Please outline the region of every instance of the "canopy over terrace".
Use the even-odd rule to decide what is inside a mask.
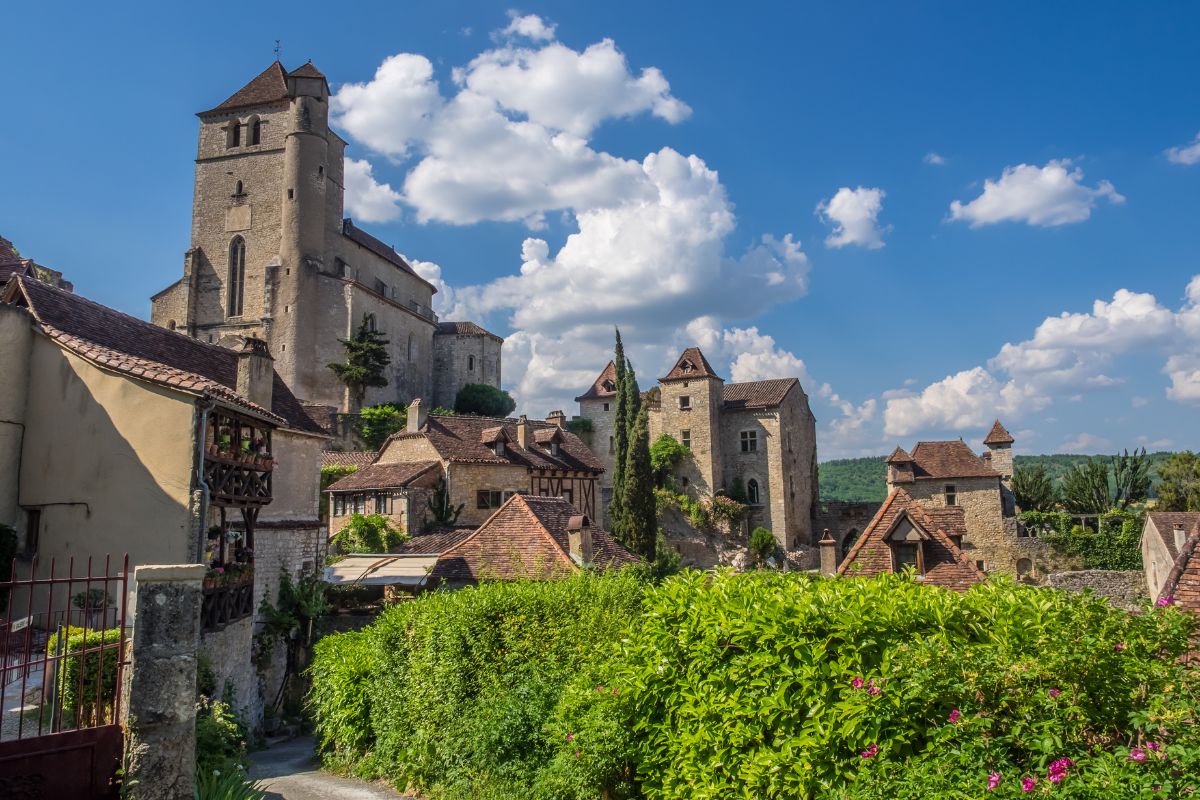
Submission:
[[[348,556],[325,568],[323,581],[335,585],[346,585],[399,586],[412,589],[422,588],[438,560],[439,554],[356,554]]]

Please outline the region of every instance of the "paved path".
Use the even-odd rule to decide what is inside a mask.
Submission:
[[[271,800],[416,800],[401,795],[381,784],[372,784],[358,780],[338,777],[320,771],[313,755],[315,743],[311,737],[302,737],[281,743],[251,755],[250,778],[259,782]]]

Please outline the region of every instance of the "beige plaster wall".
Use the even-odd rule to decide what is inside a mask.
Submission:
[[[1174,561],[1162,540],[1151,519],[1147,517],[1141,540],[1141,548],[1146,584],[1152,601],[1156,601],[1161,593],[1167,577],[1173,566]]]
[[[0,381],[0,472],[0,523],[17,529],[19,535],[23,535],[25,519],[18,503],[19,473],[26,420],[28,381],[34,336],[31,317],[25,310],[6,304],[0,304],[0,361],[7,378]]]
[[[278,428],[272,435],[272,449],[276,461],[272,475],[272,502],[260,511],[260,520],[314,520],[318,518],[318,505],[320,486],[321,453],[327,440],[321,437],[306,435]]]

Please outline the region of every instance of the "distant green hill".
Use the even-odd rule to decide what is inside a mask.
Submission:
[[[864,501],[881,502],[885,497],[885,456],[832,460],[819,464],[820,496],[821,500]],[[1039,464],[1043,465],[1056,485],[1067,471],[1077,464],[1085,462],[1090,456],[1057,454],[1053,455],[1018,455],[1015,459],[1016,467],[1027,467]],[[1157,466],[1170,456],[1171,452],[1156,452],[1150,455],[1152,478],[1157,485]]]

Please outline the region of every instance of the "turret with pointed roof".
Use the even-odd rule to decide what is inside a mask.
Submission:
[[[1001,475],[1006,484],[1012,477],[1014,469],[1012,447],[1015,440],[997,418],[983,442],[988,449],[987,453],[989,466]]]

